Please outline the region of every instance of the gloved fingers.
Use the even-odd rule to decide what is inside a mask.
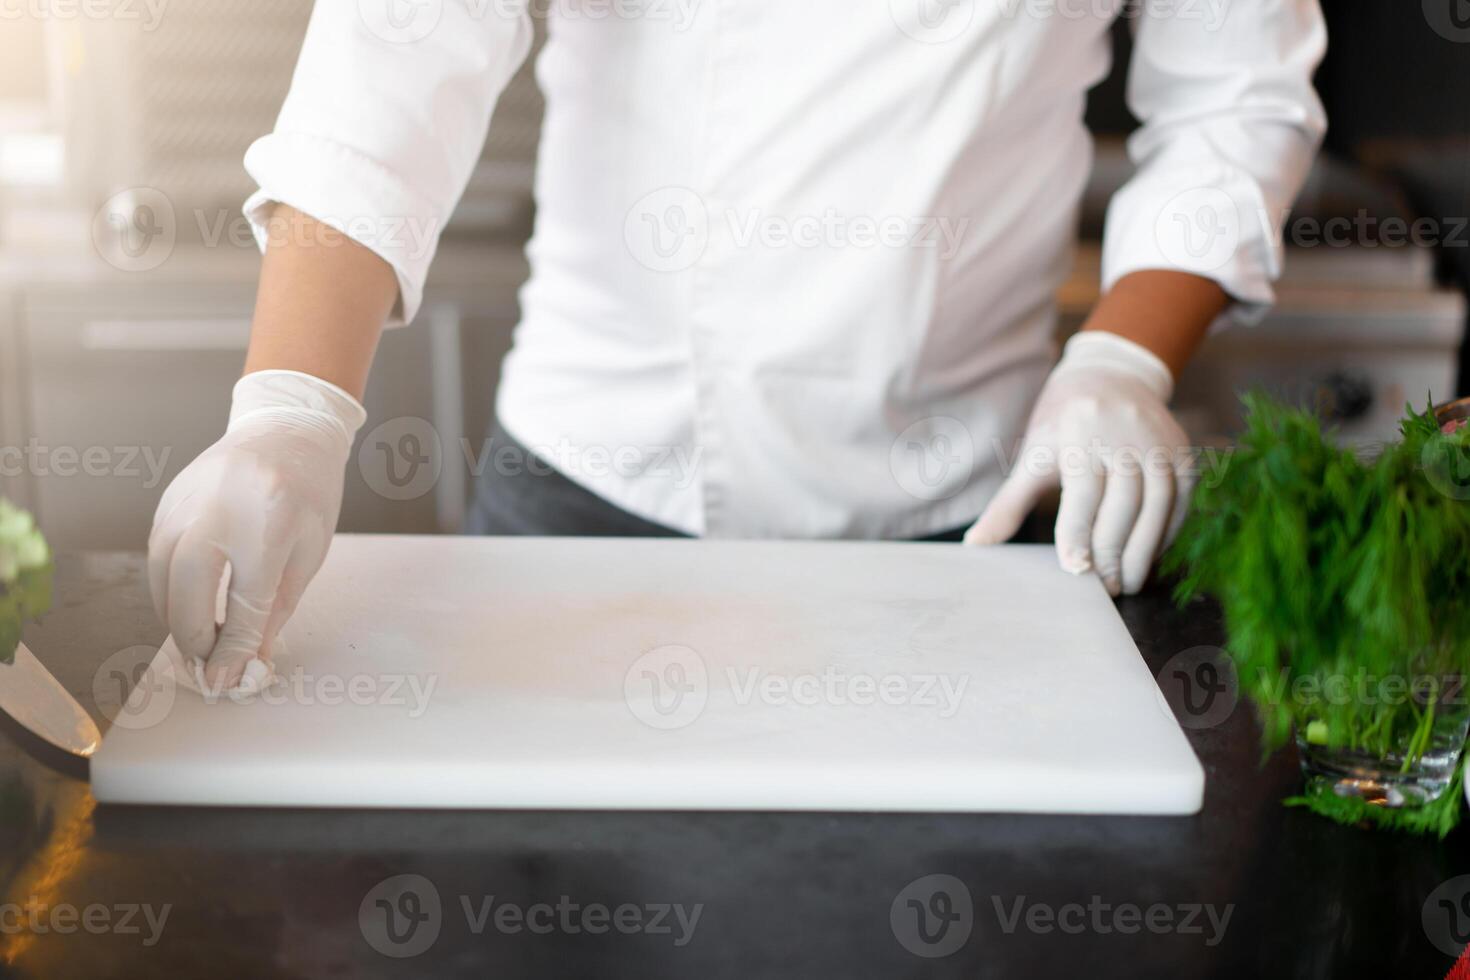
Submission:
[[[1004,543],[1014,536],[1030,512],[1053,483],[1053,478],[1030,469],[1018,462],[1018,467],[1005,479],[995,495],[977,520],[966,532],[962,543],[968,545],[992,545]]]
[[[1197,459],[1185,455],[1175,467],[1175,494],[1169,524],[1161,550],[1166,550],[1174,541],[1184,520],[1188,515],[1193,494],[1199,479]]]
[[[1139,514],[1143,497],[1143,480],[1135,455],[1125,454],[1109,470],[1102,499],[1091,534],[1092,561],[1109,594],[1116,597],[1121,588],[1121,567],[1123,552]]]
[[[171,582],[171,569],[177,548],[184,535],[194,524],[194,508],[189,504],[195,497],[195,482],[191,477],[197,476],[198,459],[179,473],[164,491],[155,510],[148,542],[148,564],[150,593],[156,611],[161,621],[168,625]]]
[[[1090,458],[1066,461],[1062,467],[1061,480],[1061,496],[1055,530],[1055,543],[1058,559],[1063,569],[1073,574],[1081,574],[1093,568],[1093,558],[1091,546],[1092,532],[1105,487],[1105,477],[1097,460]]]
[[[264,630],[264,638],[259,655],[262,660],[270,661],[274,645],[279,634],[296,609],[307,585],[320,563],[313,565],[307,557],[305,545],[298,543],[284,568],[273,606]]]
[[[236,687],[248,663],[259,656],[265,641],[267,625],[275,605],[282,574],[281,565],[243,564],[232,563],[230,582],[226,602],[225,619],[205,665],[205,682],[212,692],[230,691]]]
[[[278,593],[263,631],[263,640],[259,655],[262,660],[270,660],[274,643],[283,627],[294,613],[299,602],[299,593],[287,589],[283,582],[282,588]]]
[[[1146,582],[1161,545],[1176,497],[1176,474],[1173,467],[1155,460],[1145,463],[1143,474],[1143,503],[1123,554],[1122,567],[1122,586],[1124,594],[1131,595],[1138,593]]]
[[[200,524],[194,524],[179,537],[168,566],[166,595],[167,613],[165,620],[179,650],[188,658],[207,658],[215,642],[217,629],[216,621],[217,599],[221,580],[224,574],[227,556]]]
[[[161,622],[168,624],[170,576],[170,566],[182,533],[171,527],[160,527],[155,524],[148,543],[148,570],[150,597],[156,612]]]

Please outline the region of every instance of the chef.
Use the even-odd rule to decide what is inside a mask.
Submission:
[[[1139,590],[1192,486],[1186,436],[1167,408],[1177,375],[1213,323],[1260,318],[1281,265],[1280,228],[1326,125],[1309,80],[1326,47],[1318,0],[1103,0],[553,0],[537,75],[547,103],[535,187],[537,214],[519,323],[498,391],[496,439],[527,465],[487,466],[468,527],[479,533],[915,539],[947,536],[975,546],[1007,541],[1046,491],[1061,486],[1054,540],[1063,568],[1097,574],[1113,594]],[[228,688],[269,648],[325,557],[338,518],[350,448],[366,414],[359,403],[382,329],[415,318],[437,239],[475,167],[498,94],[527,55],[533,33],[524,0],[319,0],[276,129],[249,148],[244,164],[260,188],[244,206],[265,252],[250,345],[224,436],[184,469],[160,499],[148,550],[153,599],[182,651],[205,661],[208,682]],[[1082,330],[1053,358],[1054,294],[1067,275],[1078,202],[1092,163],[1084,95],[1110,71],[1110,24],[1122,14],[1135,31],[1127,99],[1142,124],[1128,145],[1137,172],[1110,202],[1103,245],[1102,296]],[[224,624],[216,626],[216,593],[229,574]]]

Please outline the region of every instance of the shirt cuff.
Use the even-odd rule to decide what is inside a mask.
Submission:
[[[1258,185],[1250,175],[1222,163],[1211,171],[1151,173],[1145,168],[1120,190],[1109,205],[1104,236],[1101,285],[1104,292],[1129,273],[1145,270],[1170,270],[1194,274],[1217,282],[1233,301],[1215,327],[1233,321],[1247,326],[1260,322],[1275,300],[1271,283],[1279,277],[1283,263],[1279,231],[1285,215],[1271,215]]]
[[[394,269],[400,296],[386,326],[400,326],[411,321],[421,305],[424,285],[444,222],[429,202],[390,170],[348,146],[307,134],[274,132],[255,141],[245,154],[244,167],[259,187],[242,208],[262,252],[273,232],[270,219],[272,205],[284,204],[306,214],[374,252]],[[276,234],[291,234],[291,228],[274,228]]]

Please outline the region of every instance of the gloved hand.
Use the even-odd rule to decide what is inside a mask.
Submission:
[[[149,578],[154,605],[185,657],[205,660],[204,680],[213,692],[234,690],[254,660],[269,664],[270,647],[325,558],[338,519],[344,486],[344,471],[354,436],[366,414],[354,398],[327,381],[300,372],[274,370],[247,374],[236,385],[226,434],[185,468],[166,490],[156,512],[149,544]],[[216,601],[228,561],[229,584],[223,625],[216,625]],[[249,679],[269,673],[252,666]]]
[[[1047,490],[1060,484],[1062,495],[1054,534],[1061,567],[1077,575],[1095,569],[1111,594],[1139,592],[1157,555],[1166,546],[1183,517],[1195,480],[1188,438],[1166,407],[1174,386],[1170,370],[1156,355],[1134,342],[1104,331],[1085,331],[1073,336],[1040,394],[1014,467],[985,511],[965,535],[965,544],[996,544],[1008,540]]]

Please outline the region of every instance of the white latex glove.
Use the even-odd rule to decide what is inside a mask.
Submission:
[[[204,680],[213,691],[232,691],[242,682],[269,676],[270,646],[325,558],[338,519],[344,486],[344,472],[354,435],[366,417],[362,406],[343,390],[314,376],[292,371],[264,371],[245,375],[235,386],[227,433],[185,468],[166,490],[156,512],[149,544],[149,578],[154,605],[184,656],[205,661]],[[216,625],[217,598],[228,561],[229,578],[223,625]]]
[[[1137,593],[1145,583],[1152,565],[1182,520],[1195,480],[1187,436],[1166,407],[1174,386],[1170,370],[1157,356],[1136,343],[1102,330],[1075,334],[1046,383],[1033,410],[1015,467],[964,539],[966,544],[997,544],[1009,540],[1041,497],[1059,484],[1063,491],[1054,534],[1061,567],[1077,575],[1095,569],[1112,595]]]

